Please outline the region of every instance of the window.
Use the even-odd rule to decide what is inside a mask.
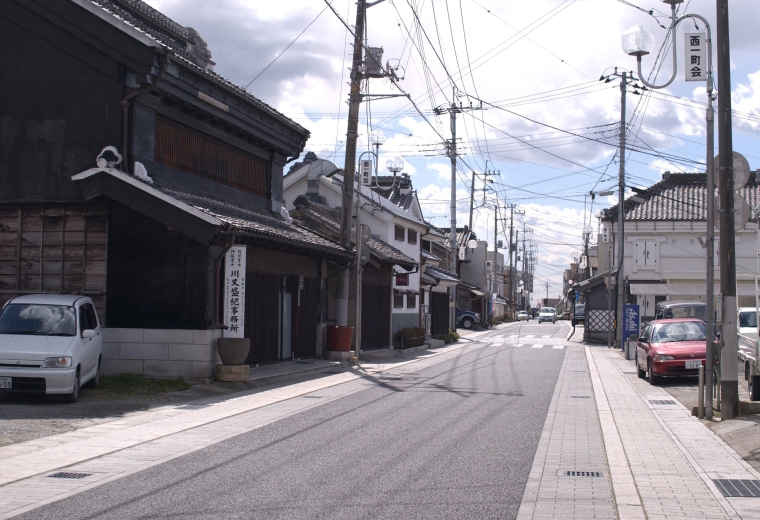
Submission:
[[[408,243],[411,244],[417,244],[417,233],[415,230],[409,229],[408,232]]]
[[[394,293],[394,308],[403,308],[404,302],[404,294],[400,292],[396,291]]]
[[[404,227],[399,225],[395,225],[395,239],[397,240],[404,241],[405,239],[405,229]]]
[[[407,297],[407,308],[413,309],[416,308],[416,299],[417,295],[415,294],[408,294]]]
[[[487,267],[491,267],[492,266],[492,262],[490,261],[486,261],[486,265]]]
[[[35,335],[74,336],[76,332],[76,312],[74,306],[35,304],[8,304],[0,313],[0,334]]]
[[[80,333],[85,330],[89,329],[93,330],[97,328],[98,324],[94,309],[90,304],[86,303],[81,305],[79,310],[80,322]]]
[[[658,260],[659,262],[659,243],[656,241],[638,241],[634,243],[634,258],[633,269],[635,273],[640,269],[654,269],[655,271],[659,271]]]
[[[430,241],[424,240],[421,241],[422,249],[428,252],[432,251],[431,250],[431,246]]]

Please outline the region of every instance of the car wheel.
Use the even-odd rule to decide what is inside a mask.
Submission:
[[[474,323],[472,319],[470,318],[464,318],[461,323],[464,329],[470,329],[473,327]]]
[[[92,389],[98,388],[97,387],[99,383],[101,367],[101,358],[99,357],[97,365],[96,372],[93,378],[89,381],[88,380],[87,386]]]
[[[653,386],[657,385],[659,382],[659,377],[655,375],[654,374],[652,369],[651,362],[649,362],[648,365],[648,375],[649,383]]]
[[[636,364],[637,374],[639,378],[644,379],[647,375],[645,370],[641,369],[639,362],[638,356],[636,353]]]
[[[80,383],[80,373],[79,369],[76,370],[73,388],[71,393],[64,395],[64,401],[68,403],[76,403],[79,397]]]

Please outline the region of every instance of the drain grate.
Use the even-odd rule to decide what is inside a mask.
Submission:
[[[583,370],[574,370],[571,372],[578,373],[587,373],[587,371]]]
[[[751,497],[760,498],[760,480],[722,479],[713,479],[714,483],[725,497]]]
[[[589,396],[570,396],[571,398],[582,399],[588,399],[591,397]]]
[[[648,401],[652,404],[659,405],[674,405],[677,403],[675,402],[676,401],[664,399],[666,400],[658,399],[651,399]]]
[[[570,477],[602,477],[604,473],[597,471],[585,471],[569,470],[565,470],[561,472],[561,476]]]
[[[84,478],[92,474],[79,473],[65,472],[60,472],[49,476],[50,478],[73,479],[79,479]]]
[[[621,373],[628,375],[634,375],[637,373],[634,371],[624,371]]]

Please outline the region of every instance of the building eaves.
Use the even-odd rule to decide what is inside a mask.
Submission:
[[[306,136],[311,135],[308,130],[249,93],[242,87],[235,84],[222,76],[195,63],[193,54],[182,40],[186,40],[190,38],[189,30],[164,15],[141,0],[86,0],[127,25],[142,33],[155,42],[156,46],[170,52],[177,62],[232,92],[259,109],[267,113],[285,125]],[[128,5],[130,9],[153,22],[154,26],[149,25],[120,4]]]
[[[425,273],[429,276],[433,278],[438,282],[443,281],[460,282],[459,277],[454,273],[435,267],[429,266],[425,266]]]

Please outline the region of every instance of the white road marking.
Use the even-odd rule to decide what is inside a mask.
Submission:
[[[535,337],[535,335],[527,335],[523,337],[526,339],[536,338]]]
[[[525,346],[522,344],[518,344],[514,345],[515,348],[519,348]]]
[[[535,349],[539,349],[543,348],[544,345],[540,344],[535,344],[537,345],[533,345],[531,348]]]
[[[543,335],[542,338],[545,339],[550,338],[553,336],[551,335]]]
[[[557,345],[553,346],[553,349],[564,349],[565,346],[563,345]]]

